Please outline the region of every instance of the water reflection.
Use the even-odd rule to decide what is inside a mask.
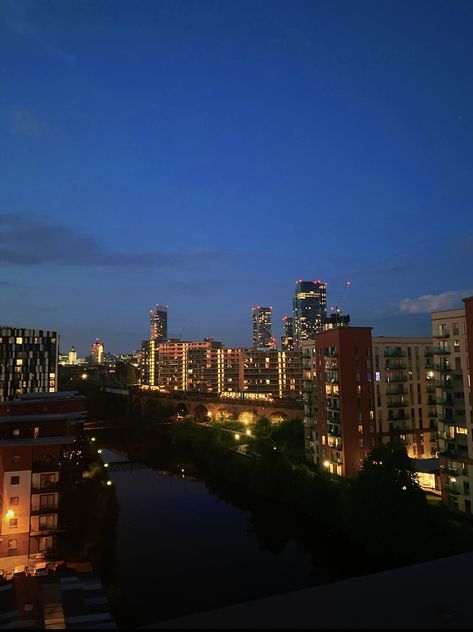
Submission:
[[[260,503],[256,506],[242,496],[203,481],[189,455],[175,446],[165,445],[152,436],[125,431],[120,433],[96,433],[98,443],[104,449],[103,456],[110,464],[109,471],[115,486],[121,510],[117,528],[115,584],[120,588],[120,608],[117,616],[121,627],[141,625],[305,587],[340,577],[329,569],[315,569],[309,547],[314,545],[314,534],[305,532],[301,525],[282,513]]]

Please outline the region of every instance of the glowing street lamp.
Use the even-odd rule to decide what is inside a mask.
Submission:
[[[323,463],[323,464],[325,468],[329,468],[330,464],[331,463],[327,460],[326,459]]]
[[[234,438],[238,441],[240,439],[240,435],[239,433],[235,433]]]

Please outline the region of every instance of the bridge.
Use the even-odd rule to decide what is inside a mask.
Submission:
[[[132,388],[129,395],[130,399],[130,412],[136,417],[145,416],[149,418],[163,416],[174,418],[178,420],[189,419],[200,422],[209,420],[222,421],[236,420],[251,423],[256,421],[264,416],[274,423],[278,422],[297,419],[303,419],[304,413],[302,404],[294,400],[270,400],[233,399],[209,395],[202,393],[164,393],[156,391]]]

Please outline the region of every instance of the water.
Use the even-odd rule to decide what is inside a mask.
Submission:
[[[121,509],[117,527],[115,584],[119,586],[120,604],[117,616],[120,627],[144,625],[274,594],[300,589],[336,578],[328,569],[316,569],[305,544],[298,536],[297,529],[278,513],[254,508],[250,511],[229,502],[211,490],[186,456],[153,444],[149,437],[140,443],[135,436],[127,450],[141,467],[110,466],[109,473],[114,483]],[[126,461],[123,439],[96,433],[98,444],[107,447],[102,454],[104,461]],[[154,455],[152,467],[147,465],[150,453]]]

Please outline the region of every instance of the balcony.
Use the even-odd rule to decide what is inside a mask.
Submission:
[[[444,332],[433,335],[432,338],[439,339],[445,338],[449,338],[450,336],[449,332],[448,331],[444,331]]]
[[[402,400],[392,400],[387,402],[387,407],[390,408],[399,408],[408,406],[408,402],[406,402]]]
[[[327,348],[324,353],[324,357],[335,358],[333,357],[338,357],[338,353],[336,349],[333,349]]]
[[[450,494],[454,495],[458,495],[461,493],[460,489],[456,486],[455,485],[447,484],[442,487],[443,490]]]
[[[433,355],[446,355],[451,353],[451,350],[448,348],[438,347],[440,348],[434,348],[433,351]]]
[[[441,372],[450,372],[453,370],[452,369],[448,364],[444,363],[439,363],[441,364],[435,364],[434,367],[435,370]]]
[[[48,472],[52,472],[59,471],[59,463],[56,461],[52,462],[38,461],[34,461],[32,464],[32,472],[35,473]]]
[[[408,367],[405,363],[397,362],[395,363],[390,363],[389,366],[385,365],[385,371],[393,371],[404,370]]]
[[[328,440],[328,447],[339,450],[343,449],[342,448],[342,443],[340,438],[336,437],[330,437],[329,435]]]
[[[31,489],[32,493],[45,493],[50,492],[59,491],[60,487],[60,482],[58,481],[56,482],[52,482],[45,484],[32,484],[32,485]]]
[[[54,535],[65,531],[65,529],[64,528],[52,527],[45,527],[43,528],[39,527],[38,530],[34,531],[30,531],[30,536],[34,537],[35,536],[43,536]]]
[[[385,358],[396,357],[405,357],[406,353],[400,349],[395,349],[390,351],[386,350],[384,352],[384,356]]]
[[[408,381],[408,377],[404,374],[396,374],[392,376],[391,375],[388,379],[386,376],[386,383],[401,382],[406,382]]]
[[[43,507],[40,507],[36,509],[31,509],[30,514],[33,515],[40,515],[44,514],[57,513],[59,509],[59,505],[57,504],[54,504]]]
[[[387,396],[402,395],[406,395],[408,392],[407,388],[403,386],[399,385],[394,388],[387,388],[386,393]]]

